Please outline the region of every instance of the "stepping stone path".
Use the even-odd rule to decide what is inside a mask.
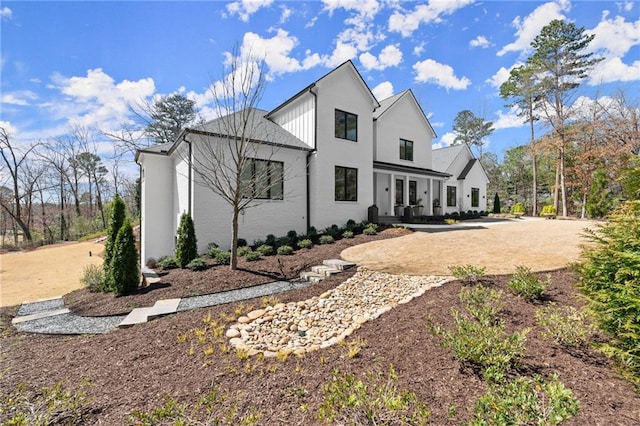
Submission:
[[[361,269],[349,279],[339,286],[320,295],[304,301],[278,304],[250,312],[236,321],[227,331],[226,335],[234,347],[246,350],[251,355],[262,352],[265,357],[275,357],[278,351],[300,354],[328,347],[339,342],[351,334],[367,321],[374,319],[395,307],[409,302],[431,288],[440,286],[453,279],[449,277],[394,275],[370,271]]]

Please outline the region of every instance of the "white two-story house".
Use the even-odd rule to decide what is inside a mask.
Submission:
[[[380,216],[403,216],[406,206],[412,206],[414,214],[437,215],[433,208],[446,196],[445,182],[453,176],[445,170],[437,171],[432,167],[432,141],[437,136],[410,89],[382,101],[377,100],[351,61],[347,61],[302,90],[270,112],[254,109],[236,112],[231,116],[215,119],[197,127],[185,129],[172,144],[157,145],[137,152],[136,161],[140,164],[142,189],[141,260],[173,254],[177,230],[181,213],[190,212],[194,221],[199,250],[204,252],[208,244],[214,242],[224,249],[230,247],[232,210],[229,202],[212,190],[215,178],[233,179],[233,159],[228,147],[237,142],[236,132],[229,129],[229,122],[241,122],[250,135],[249,162],[243,167],[241,179],[251,183],[252,199],[242,211],[238,221],[239,236],[250,243],[269,234],[280,236],[291,230],[303,235],[312,226],[320,231],[333,224],[340,226],[350,219],[358,221],[367,219],[369,208],[376,205]],[[228,159],[230,167],[222,167],[206,160],[212,157]]]

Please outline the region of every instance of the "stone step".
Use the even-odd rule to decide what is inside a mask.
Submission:
[[[317,266],[313,266],[311,269],[312,272],[321,275],[328,277],[334,274],[340,273],[341,271],[340,270],[330,266],[323,265],[319,265]]]
[[[119,325],[119,327],[127,327],[132,326],[137,324],[146,323],[148,320],[148,316],[152,309],[152,307],[145,307],[143,308],[136,308],[131,311]]]
[[[173,299],[159,300],[151,307],[137,308],[131,311],[119,325],[121,327],[126,327],[147,322],[161,316],[176,313],[179,304],[181,300],[180,298]]]
[[[12,324],[17,324],[25,322],[49,317],[59,315],[66,314],[70,313],[70,309],[65,308],[59,309],[39,312],[28,315],[17,317],[12,318]]]
[[[343,260],[339,259],[331,259],[323,261],[323,265],[331,267],[338,270],[343,271],[355,266],[355,263],[347,262]]]
[[[316,283],[321,281],[325,279],[326,277],[325,275],[321,275],[313,272],[303,272],[299,275],[301,279],[309,282]]]

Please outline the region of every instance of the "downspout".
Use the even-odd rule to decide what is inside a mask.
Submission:
[[[186,134],[188,133],[188,129],[185,129],[185,132],[183,136],[183,141],[188,144],[188,213],[192,218],[192,143],[186,139]]]
[[[314,139],[313,143],[314,145],[313,149],[307,153],[306,160],[306,223],[307,233],[311,227],[310,212],[311,214],[310,197],[310,161],[311,155],[317,152],[317,142],[318,120],[317,94],[314,90],[315,88],[315,84],[309,88],[309,93],[311,93],[314,98]]]

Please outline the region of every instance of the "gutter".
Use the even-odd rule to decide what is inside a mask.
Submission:
[[[317,152],[318,117],[317,92],[313,90],[316,89],[315,83],[309,86],[308,90],[314,98],[314,146],[312,150],[307,153],[306,160],[306,221],[307,233],[311,227],[311,220],[310,216],[311,212],[310,197],[310,161],[311,155]]]
[[[183,134],[183,141],[188,144],[188,213],[191,218],[192,216],[192,143],[185,138],[188,132],[188,129],[184,129],[187,130]]]

